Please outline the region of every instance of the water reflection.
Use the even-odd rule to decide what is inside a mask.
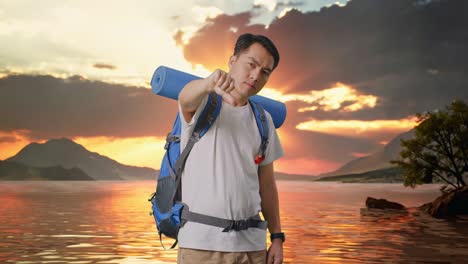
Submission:
[[[162,251],[149,210],[148,196],[154,189],[154,182],[25,182],[21,183],[3,182],[0,186],[0,222],[0,263],[175,263],[176,250]],[[361,209],[367,196],[390,199],[413,207],[432,200],[438,193],[438,186],[424,187],[413,191],[398,185],[372,185],[320,183],[279,182],[282,224],[287,235],[287,242],[284,246],[285,263],[463,263],[468,257],[467,220],[448,221],[433,219],[413,208],[403,212],[385,212],[378,210]],[[172,244],[172,240],[164,240],[165,245]]]

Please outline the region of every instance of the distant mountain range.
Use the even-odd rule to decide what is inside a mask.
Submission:
[[[389,168],[381,169],[360,173],[350,174],[335,176],[324,177],[317,180],[318,181],[336,181],[346,183],[398,183],[404,181],[403,176],[403,172],[401,168],[397,167],[391,167]]]
[[[4,161],[0,161],[0,180],[26,180],[30,179],[49,180],[156,180],[159,171],[151,168],[125,165],[95,152],[91,152],[82,146],[67,138],[52,139],[43,144],[37,143],[32,143],[23,148],[18,154]],[[305,175],[296,175],[278,172],[274,173],[277,180],[288,180],[311,181],[330,177],[327,181],[358,181],[367,182],[372,181],[389,182],[401,180],[401,172],[388,162],[392,160],[397,159],[401,150],[400,140],[412,138],[415,133],[411,130],[396,137],[387,144],[379,151],[367,156],[352,160],[334,171],[317,176]]]
[[[279,172],[275,172],[275,179],[278,180],[297,181],[314,181],[320,178],[321,177],[310,175],[292,174],[285,173]]]
[[[337,170],[319,175],[321,178],[326,177],[342,175],[346,175],[355,174],[395,167],[395,165],[390,164],[389,161],[397,159],[401,150],[400,141],[402,139],[411,139],[414,135],[414,130],[410,130],[410,131],[400,134],[393,139],[380,150],[370,155],[352,160],[342,166]]]
[[[95,152],[91,152],[82,146],[67,138],[52,139],[43,144],[37,143],[32,143],[26,146],[14,156],[4,161],[0,161],[0,180],[156,180],[159,171],[151,168],[130,166],[121,164],[116,161]],[[317,177],[306,175],[299,175],[277,172],[274,177],[279,180],[294,180],[311,181],[317,179]]]
[[[45,168],[53,168],[61,167],[66,175],[77,177],[79,174],[76,169],[80,170],[91,179],[98,180],[135,180],[156,179],[158,171],[151,168],[124,165],[107,157],[94,152],[89,151],[81,145],[67,138],[52,139],[43,144],[37,143],[32,143],[23,148],[19,153],[1,163],[0,167],[3,168],[3,173],[14,171],[18,172],[21,171],[20,166],[32,168],[44,172],[46,172]],[[81,177],[86,178],[82,173]],[[25,177],[20,175],[16,177]]]
[[[0,180],[6,180],[10,181],[19,180],[59,180],[64,181],[71,180],[69,181],[82,180],[95,180],[78,168],[65,169],[61,166],[48,167],[42,168],[29,166],[21,164],[16,162],[10,161],[0,161]]]

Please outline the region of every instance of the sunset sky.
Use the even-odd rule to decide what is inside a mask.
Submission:
[[[350,160],[376,152],[397,135],[413,128],[416,123],[414,113],[442,108],[453,99],[468,99],[468,31],[467,4],[458,0],[394,0],[286,1],[266,0],[241,1],[203,0],[171,1],[116,1],[0,0],[0,159],[9,158],[30,142],[44,142],[52,138],[67,137],[89,149],[125,164],[160,168],[165,136],[170,129],[177,110],[176,101],[153,95],[148,84],[155,69],[162,65],[204,77],[217,68],[228,70],[227,63],[237,36],[246,32],[266,35],[274,41],[281,55],[280,64],[260,94],[286,103],[288,113],[285,123],[278,130],[286,155],[275,163],[276,171],[315,175],[335,170]]]

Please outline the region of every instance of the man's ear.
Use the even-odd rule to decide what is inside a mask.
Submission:
[[[236,61],[237,57],[236,55],[232,55],[229,59],[228,65],[230,70],[232,66],[235,61]]]

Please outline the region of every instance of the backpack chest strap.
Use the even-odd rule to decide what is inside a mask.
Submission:
[[[222,232],[239,231],[245,230],[249,228],[257,228],[261,229],[266,230],[267,226],[267,221],[261,220],[260,215],[256,213],[256,215],[243,220],[235,220],[225,219],[207,215],[196,213],[190,211],[187,206],[184,206],[181,216],[182,220],[194,222],[198,223],[217,227],[224,228]]]

